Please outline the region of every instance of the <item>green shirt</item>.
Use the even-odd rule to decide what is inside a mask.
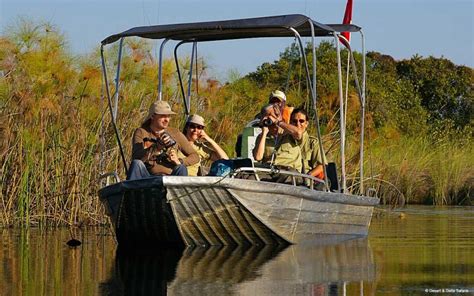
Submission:
[[[263,163],[270,163],[272,159],[272,155],[275,150],[274,162],[272,163],[275,165],[287,166],[295,169],[299,172],[303,171],[302,170],[302,159],[301,150],[296,141],[290,134],[283,134],[278,137],[276,142],[274,136],[267,136],[265,144],[265,148],[264,153],[262,160]]]
[[[319,142],[317,138],[310,136],[305,130],[301,141],[299,141],[299,145],[301,148],[302,157],[303,159],[304,173],[308,172],[320,164],[323,164],[323,160],[320,151]],[[327,160],[324,155],[324,164],[327,164]]]

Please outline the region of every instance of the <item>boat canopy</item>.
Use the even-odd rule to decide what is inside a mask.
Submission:
[[[324,24],[314,21],[310,17],[299,14],[229,20],[189,23],[148,26],[136,27],[123,32],[109,36],[101,42],[101,52],[102,66],[109,110],[112,117],[112,122],[119,146],[122,159],[127,174],[127,164],[115,120],[117,113],[120,83],[120,65],[124,37],[138,37],[150,39],[164,39],[160,47],[158,78],[158,101],[162,98],[162,58],[163,49],[168,40],[179,41],[174,50],[176,66],[184,102],[186,107],[186,114],[189,114],[190,99],[193,68],[193,58],[191,58],[188,87],[188,95],[185,94],[177,58],[177,50],[180,45],[189,42],[193,42],[193,48],[191,56],[197,58],[196,44],[200,42],[239,39],[281,37],[294,37],[298,39],[302,59],[305,65],[306,75],[311,95],[312,105],[316,115],[315,120],[318,135],[320,154],[324,155],[316,106],[317,99],[316,86],[316,59],[312,59],[312,78],[310,73],[308,62],[301,37],[333,37],[335,41],[337,52],[338,78],[340,107],[341,161],[341,182],[342,192],[346,192],[345,156],[345,112],[343,96],[341,59],[338,33],[347,32],[360,32],[362,43],[362,87],[360,87],[358,80],[355,60],[349,45],[345,44],[349,51],[349,57],[353,70],[353,74],[361,105],[360,176],[360,183],[361,193],[363,189],[363,150],[365,102],[365,57],[364,36],[360,27],[350,24]],[[115,86],[115,103],[112,107],[112,100],[108,82],[104,52],[105,45],[113,43],[120,40]],[[314,58],[316,56],[314,38],[312,38],[311,44]],[[326,186],[329,191],[326,169],[323,165]],[[103,174],[107,176],[111,174]]]
[[[314,36],[333,36],[333,32],[356,32],[361,30],[359,26],[348,24],[321,24],[304,15],[298,14],[242,19],[218,21],[177,24],[147,26],[135,27],[123,32],[109,36],[102,41],[102,45],[113,43],[123,37],[127,37],[134,36],[151,39],[168,39],[180,41],[186,40],[201,41],[209,41],[267,37],[294,37],[294,32],[288,29],[293,28],[302,36],[312,36],[310,21],[314,27]]]

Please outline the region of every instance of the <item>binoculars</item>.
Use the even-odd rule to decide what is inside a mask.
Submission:
[[[274,124],[274,123],[270,118],[266,118],[262,120],[262,125],[268,127]]]

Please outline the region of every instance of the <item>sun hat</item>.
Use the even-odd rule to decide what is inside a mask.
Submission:
[[[286,102],[286,97],[285,93],[279,90],[276,90],[272,92],[269,98],[270,101],[272,98],[276,98],[280,100],[281,101]]]
[[[188,124],[191,123],[205,127],[205,123],[204,118],[196,114],[189,116],[186,123]]]
[[[165,101],[156,101],[149,107],[149,111],[147,116],[143,119],[142,127],[148,124],[150,120],[154,114],[163,115],[172,115],[176,114],[176,113],[172,111],[170,105]]]
[[[176,113],[172,111],[170,105],[165,101],[156,101],[150,106],[149,110],[148,115],[145,120],[146,121],[150,119],[154,114],[163,115],[172,115],[176,114]]]

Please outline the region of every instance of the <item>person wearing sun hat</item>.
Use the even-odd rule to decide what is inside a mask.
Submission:
[[[183,134],[176,128],[169,127],[171,116],[176,114],[166,101],[156,101],[150,106],[148,114],[141,126],[135,130],[132,139],[132,161],[127,178],[129,180],[138,179],[155,175],[175,175],[184,176],[188,175],[186,167],[195,164],[199,162],[199,156]]]
[[[287,98],[284,92],[283,92],[279,90],[275,90],[270,93],[268,104],[273,104],[277,106],[278,106],[282,116],[282,120],[287,123],[289,124],[290,122],[290,116],[294,108],[287,105]]]
[[[228,155],[226,153],[205,131],[206,124],[204,118],[199,115],[195,114],[189,116],[183,129],[183,133],[200,157],[200,161],[194,165],[187,166],[189,176],[205,175],[203,163],[207,161],[214,161],[222,159],[228,159]]]

